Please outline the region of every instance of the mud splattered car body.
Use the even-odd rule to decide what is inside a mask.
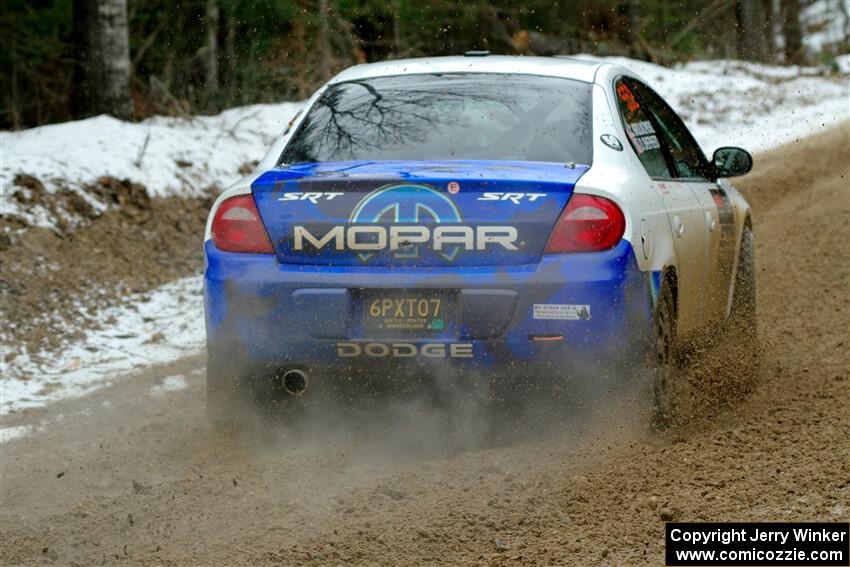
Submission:
[[[212,207],[206,231],[205,303],[212,397],[262,376],[281,381],[292,394],[303,390],[308,373],[338,374],[384,361],[392,367],[441,365],[492,370],[545,366],[560,374],[598,380],[598,370],[639,366],[659,343],[654,322],[659,297],[670,295],[678,337],[720,324],[730,316],[743,233],[751,221],[748,204],[723,178],[747,172],[750,156],[737,148],[720,149],[709,163],[681,120],[639,77],[616,65],[571,59],[487,56],[421,59],[361,65],[346,70],[319,89],[253,173],[224,192]]]

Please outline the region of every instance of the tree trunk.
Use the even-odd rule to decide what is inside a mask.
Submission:
[[[640,29],[640,8],[638,0],[626,0],[622,6],[623,21],[624,26],[620,34],[620,39],[628,48],[630,53],[634,58],[642,55],[638,40]]]
[[[401,8],[399,0],[393,0],[392,4],[393,14],[393,48],[395,57],[401,57],[402,53],[406,51],[403,46],[401,27]]]
[[[11,61],[11,97],[10,109],[11,121],[13,130],[19,130],[21,125],[20,120],[20,114],[18,108],[18,67],[17,38],[13,34],[12,38]]]
[[[800,21],[800,4],[799,0],[781,0],[782,16],[783,20],[782,25],[782,30],[784,38],[784,50],[785,62],[799,65],[803,63],[804,58],[802,40],[802,29]]]
[[[237,64],[235,46],[235,29],[236,23],[231,13],[225,12],[224,17],[225,36],[224,37],[225,85],[229,99],[232,99],[234,93],[237,87],[236,83],[237,73]]]
[[[331,16],[330,7],[328,0],[319,0],[318,4],[319,18],[319,35],[318,39],[319,61],[319,79],[323,82],[331,77],[333,69],[333,60],[329,24],[329,20]]]
[[[764,38],[766,50],[767,61],[775,64],[778,50],[776,22],[777,20],[774,0],[762,0],[762,7],[765,17],[765,23]]]
[[[850,50],[850,5],[845,3],[841,5],[843,8],[842,10],[844,18],[844,27],[845,33],[844,35],[845,47]]]
[[[736,19],[737,53],[738,59],[763,61],[767,59],[766,23],[766,19],[761,2],[754,0],[736,0]]]
[[[219,18],[219,9],[217,0],[206,0],[206,15],[205,19],[206,35],[206,43],[204,56],[205,66],[205,76],[206,80],[205,89],[208,96],[217,92],[219,87],[218,70],[218,40]]]
[[[73,19],[75,42],[78,47],[74,77],[74,111],[77,116],[87,116],[104,113],[125,119],[132,118],[133,108],[129,87],[131,67],[130,62],[126,0],[74,0]]]

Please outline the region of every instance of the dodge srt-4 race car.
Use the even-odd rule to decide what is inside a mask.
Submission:
[[[753,236],[748,202],[724,179],[750,170],[753,158],[740,148],[720,147],[709,162],[679,116],[642,80],[621,66],[573,59],[481,56],[416,59],[361,65],[343,71],[315,93],[251,175],[230,187],[213,204],[206,231],[205,305],[208,348],[208,414],[216,421],[230,417],[238,397],[293,399],[315,382],[326,384],[364,369],[387,376],[407,368],[425,373],[436,366],[482,375],[497,384],[506,375],[560,381],[579,387],[650,367],[654,383],[656,417],[663,421],[670,413],[673,343],[701,329],[720,328],[734,318],[754,328]]]

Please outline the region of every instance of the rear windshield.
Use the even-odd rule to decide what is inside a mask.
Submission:
[[[303,122],[286,147],[280,162],[290,164],[307,162],[401,160],[517,160],[590,164],[592,150],[590,105],[591,84],[566,79],[529,75],[477,74],[465,73],[397,76],[366,79],[332,85],[310,109]]]

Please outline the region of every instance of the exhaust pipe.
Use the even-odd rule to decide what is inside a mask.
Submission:
[[[295,396],[299,396],[306,390],[308,379],[307,373],[300,370],[294,369],[286,372],[282,375],[281,383],[285,391],[290,394]]]

